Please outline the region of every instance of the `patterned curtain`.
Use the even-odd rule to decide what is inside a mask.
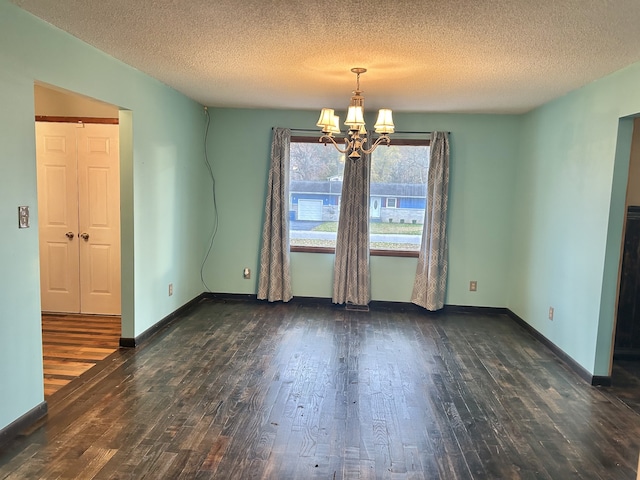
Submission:
[[[448,261],[447,256],[448,250],[446,228],[449,173],[449,149],[448,134],[443,132],[432,132],[430,144],[430,157],[427,188],[427,198],[421,245],[411,302],[432,311],[443,308],[445,299]]]
[[[263,229],[258,290],[257,299],[266,299],[270,302],[282,300],[287,303],[292,297],[291,288],[289,246],[289,189],[290,141],[291,133],[289,129],[278,128],[274,129],[271,153],[271,164],[269,175],[265,211],[265,219]]]
[[[341,202],[336,245],[332,302],[338,304],[346,303],[363,306],[367,305],[370,301],[369,242],[369,212],[370,166],[371,156],[367,154],[362,154],[361,158],[353,160],[346,155],[341,198]]]

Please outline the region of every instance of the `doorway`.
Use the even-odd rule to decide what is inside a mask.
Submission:
[[[70,123],[38,121],[36,125],[36,144],[42,310],[47,312],[113,315],[120,315],[120,244],[118,126],[111,124]]]
[[[629,161],[629,168],[625,207],[625,219],[623,229],[623,240],[619,273],[619,282],[614,341],[614,346],[612,372],[612,382],[616,385],[626,387],[628,391],[633,393],[624,401],[640,406],[640,119],[636,118],[634,122]]]
[[[57,88],[36,84],[34,90],[39,233],[40,255],[44,383],[47,397],[117,349],[121,332],[121,302],[119,108]]]

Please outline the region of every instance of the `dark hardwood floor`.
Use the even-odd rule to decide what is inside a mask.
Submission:
[[[47,398],[97,364],[119,348],[119,341],[121,334],[121,318],[117,316],[50,314],[42,314],[43,361],[45,398]]]
[[[614,362],[612,377],[613,388],[608,390],[613,393],[624,403],[630,408],[640,415],[640,359],[631,360],[627,359],[615,359]]]
[[[48,417],[0,451],[0,479],[178,479],[308,479],[635,479],[640,445],[640,416],[624,403],[615,388],[593,388],[559,362],[551,353],[506,316],[385,311],[352,312],[321,305],[251,303],[205,300],[136,349],[118,350],[84,375],[82,383],[68,385],[64,395],[53,394]]]

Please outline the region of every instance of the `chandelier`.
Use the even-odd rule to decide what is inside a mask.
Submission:
[[[350,151],[349,158],[355,159],[360,158],[362,153],[372,153],[381,143],[390,144],[389,134],[394,133],[395,128],[392,117],[392,111],[388,109],[380,109],[374,128],[379,137],[373,142],[368,137],[364,119],[364,98],[360,89],[360,75],[366,72],[367,68],[352,68],[351,71],[357,75],[356,89],[353,93],[348,109],[347,117],[344,123],[348,128],[344,143],[345,148],[341,149],[333,135],[340,134],[339,117],[335,115],[333,109],[323,108],[316,126],[321,127],[323,135],[318,140],[326,145],[331,142],[338,151],[345,154]]]

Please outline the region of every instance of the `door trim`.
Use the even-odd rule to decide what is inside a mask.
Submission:
[[[80,123],[103,124],[119,124],[119,118],[109,118],[87,117],[73,117],[53,116],[49,116],[35,115],[35,121],[40,122],[70,123]]]

